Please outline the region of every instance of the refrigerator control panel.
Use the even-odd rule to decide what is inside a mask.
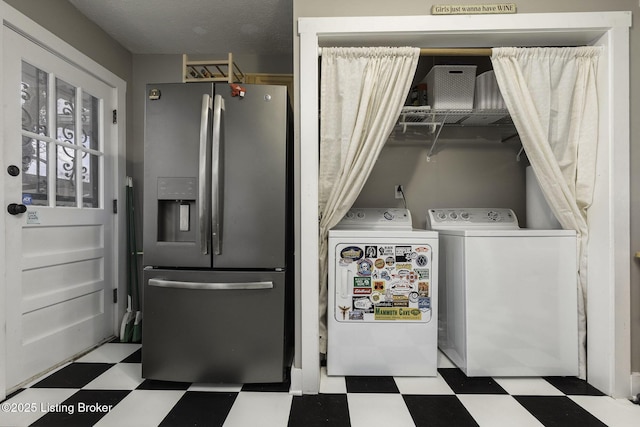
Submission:
[[[333,296],[335,304],[334,318],[340,322],[374,322],[399,321],[428,323],[432,320],[432,247],[427,244],[410,245],[374,244],[359,245],[355,244],[340,244],[335,247],[335,287]]]
[[[158,200],[172,200],[185,199],[192,200],[196,199],[197,185],[196,178],[186,177],[160,177],[158,180]]]

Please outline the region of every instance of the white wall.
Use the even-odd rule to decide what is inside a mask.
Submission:
[[[404,143],[390,140],[384,148],[368,180],[353,206],[360,207],[403,207],[403,201],[394,198],[394,184],[403,184],[408,209],[412,212],[413,227],[425,228],[427,210],[433,208],[469,207],[506,207],[514,209],[521,225],[524,226],[526,219],[525,194],[525,177],[526,157],[522,157],[521,161],[516,160],[520,145],[517,140],[510,143],[501,143],[500,139],[470,138],[463,139],[460,135],[455,139],[448,138],[446,128],[442,133],[429,161],[427,155],[431,147],[431,141]],[[480,128],[466,128],[467,133]]]

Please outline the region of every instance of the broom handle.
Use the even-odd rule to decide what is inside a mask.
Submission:
[[[128,257],[126,262],[127,266],[127,307],[129,310],[133,309],[132,292],[132,286],[133,268],[132,261],[129,255],[132,249],[131,246],[131,226],[129,213],[131,208],[130,205],[130,199],[129,195],[130,191],[129,182],[130,178],[127,177],[125,196],[125,208],[127,213],[126,224],[126,229],[127,237],[126,248]]]
[[[134,194],[133,179],[129,177],[128,183],[130,187],[129,195],[130,211],[129,215],[131,227],[130,239],[131,245],[130,252],[133,274],[132,286],[133,306],[133,311],[140,311],[139,276],[137,254],[136,228],[135,211],[135,199]]]

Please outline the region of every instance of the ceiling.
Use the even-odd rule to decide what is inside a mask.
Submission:
[[[67,0],[76,8],[131,52],[137,54],[214,54],[231,52],[235,54],[292,55],[293,47],[293,11],[292,0],[101,0]]]
[[[293,55],[293,0],[67,0],[76,8],[131,52],[137,54],[221,54],[288,55]],[[410,45],[424,47],[446,46],[451,47],[476,46],[490,47],[505,46],[568,46],[588,44],[602,34],[596,30],[579,32],[565,31],[551,36],[547,33],[498,32],[470,38],[468,34],[452,32],[420,34],[410,33],[388,34],[355,33],[323,35],[319,41],[321,46]]]

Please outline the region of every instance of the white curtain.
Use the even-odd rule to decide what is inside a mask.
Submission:
[[[525,151],[548,203],[563,228],[576,230],[578,238],[578,306],[580,350],[580,378],[586,378],[586,326],[587,246],[589,235],[588,209],[592,202],[595,174],[598,133],[598,107],[596,85],[596,70],[601,48],[595,47],[572,48],[493,48],[492,61],[498,84],[521,140]]]
[[[320,352],[326,352],[327,265],[327,242],[328,230],[338,223],[355,201],[366,181],[398,117],[410,88],[419,57],[419,49],[407,47],[396,48],[377,47],[373,48],[322,48],[321,84],[320,164],[319,169],[319,211],[320,315]]]

